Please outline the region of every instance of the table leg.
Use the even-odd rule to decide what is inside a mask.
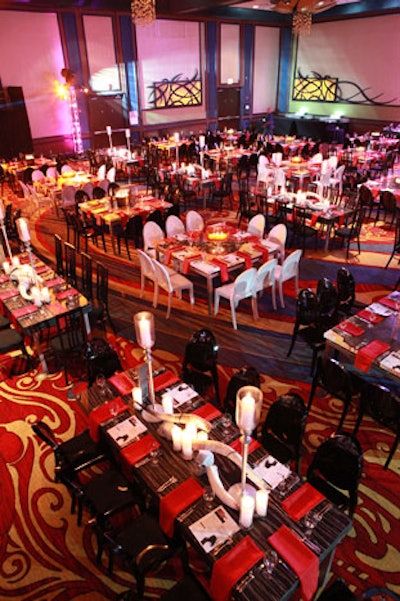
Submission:
[[[84,316],[84,320],[86,332],[88,336],[90,335],[91,331],[91,329],[89,317],[88,313],[85,313]]]
[[[213,291],[214,293],[212,279],[213,278],[207,277],[207,287],[208,307],[208,311],[209,315],[212,315],[213,307]]]

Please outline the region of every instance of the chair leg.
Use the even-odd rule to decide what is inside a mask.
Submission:
[[[235,330],[237,330],[237,324],[235,306],[233,300],[231,300],[230,303],[231,307],[231,311],[232,323]]]

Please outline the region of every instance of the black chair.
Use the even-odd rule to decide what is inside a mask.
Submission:
[[[89,300],[93,300],[93,275],[92,258],[87,253],[81,252],[80,254],[81,270],[81,274],[79,288],[80,292]]]
[[[146,222],[150,222],[151,221],[157,223],[164,232],[164,221],[162,213],[159,209],[156,209],[149,214],[146,220]]]
[[[71,495],[71,514],[75,513],[77,500],[80,494],[80,490],[79,473],[85,471],[94,466],[103,463],[108,466],[108,458],[102,446],[92,440],[87,430],[64,442],[58,441],[52,429],[44,421],[36,421],[32,426],[33,432],[53,450],[55,459],[54,478],[56,482],[60,482],[65,485]]]
[[[20,351],[22,355],[26,358],[27,362],[27,367],[29,370],[32,365],[32,360],[25,346],[24,338],[18,331],[11,327],[9,327],[9,322],[7,325],[7,318],[2,319],[3,327],[0,331],[0,356],[16,351]],[[15,358],[13,356],[13,367],[14,369]]]
[[[323,277],[318,280],[316,292],[318,317],[317,317],[319,328],[324,331],[333,328],[338,322],[338,295],[337,288],[329,278]]]
[[[249,196],[248,192],[243,190],[239,192],[239,204],[237,212],[238,222],[239,229],[243,218],[244,219],[249,220],[257,214],[258,212],[255,200]]]
[[[109,274],[108,269],[99,263],[96,263],[96,293],[94,301],[92,304],[92,311],[90,315],[91,321],[95,324],[100,325],[105,329],[107,320],[113,330],[115,333],[115,328],[109,310],[109,297],[108,293],[109,285]]]
[[[236,409],[236,396],[239,389],[244,386],[254,386],[260,389],[260,376],[258,371],[252,366],[245,365],[239,370],[233,374],[229,381],[224,401],[224,411],[230,413],[233,419],[235,419]]]
[[[72,309],[67,313],[63,313],[55,317],[56,323],[56,336],[50,340],[50,347],[55,357],[57,363],[62,365],[64,370],[66,385],[69,386],[68,368],[75,360],[78,368],[82,369],[83,356],[87,341],[87,336],[83,313],[81,307]]]
[[[396,219],[395,226],[395,237],[393,246],[391,254],[385,266],[385,269],[387,269],[395,254],[400,256],[400,217],[399,215]],[[400,264],[400,257],[398,261]]]
[[[95,381],[98,374],[102,374],[107,378],[111,377],[116,371],[122,371],[122,368],[118,354],[109,341],[103,338],[93,337],[87,342],[84,354],[88,376],[88,387],[91,387]]]
[[[65,264],[64,275],[66,280],[69,285],[76,287],[77,285],[76,257],[76,250],[75,246],[67,242],[64,242],[64,248]]]
[[[105,190],[101,187],[99,186],[95,186],[93,189],[93,200],[100,200],[104,198],[105,198],[106,194]]]
[[[318,597],[317,601],[356,601],[356,596],[341,579],[335,579]]]
[[[197,195],[196,191],[192,186],[190,182],[185,178],[177,174],[176,179],[179,199],[185,208],[194,204],[195,206],[197,203]]]
[[[394,432],[395,437],[387,458],[383,469],[387,470],[400,441],[400,398],[387,388],[381,385],[369,382],[362,392],[361,397],[359,414],[353,434],[357,434],[364,415],[367,414],[371,416],[373,420]]]
[[[356,437],[351,434],[340,432],[325,440],[318,448],[307,471],[307,481],[316,488],[338,507],[343,510],[348,510],[352,516],[357,506],[358,494],[358,488],[363,466],[363,455],[361,447]]]
[[[122,228],[120,232],[117,232],[117,237],[118,253],[121,254],[121,240],[124,239],[127,253],[130,260],[131,258],[129,243],[131,241],[133,241],[135,245],[135,248],[143,248],[143,221],[141,215],[134,215],[128,219],[125,228]]]
[[[59,276],[63,276],[64,274],[63,251],[63,243],[62,238],[58,234],[54,234],[56,264],[55,268],[56,272]]]
[[[78,214],[79,210],[79,205],[84,202],[88,202],[90,199],[89,194],[83,190],[80,189],[76,191],[75,196],[75,205],[76,211]]]
[[[393,192],[389,190],[382,190],[380,194],[380,199],[376,217],[376,221],[378,221],[380,216],[380,210],[383,209],[383,219],[386,225],[386,220],[388,215],[391,215],[391,219],[389,225],[391,230],[398,212],[396,198]]]
[[[215,393],[215,398],[218,405],[220,404],[218,370],[217,371],[218,345],[214,335],[209,329],[201,329],[193,334],[186,346],[183,364],[183,370],[182,377],[183,381],[191,385],[200,395],[204,395],[211,384],[213,384]],[[211,376],[208,376],[206,372],[210,372]]]
[[[400,598],[392,591],[384,587],[372,587],[365,591],[358,597],[357,596],[357,601],[400,601]]]
[[[190,601],[206,601],[211,600],[211,598],[196,579],[187,574],[186,574],[181,581],[177,582],[174,586],[161,596],[161,601],[178,601],[182,599],[190,599]]]
[[[307,412],[310,412],[317,387],[319,387],[343,402],[343,409],[337,429],[338,432],[342,427],[353,397],[359,396],[360,389],[357,383],[351,376],[348,370],[338,361],[332,358],[324,358],[318,357],[317,367],[312,384],[307,408]]]
[[[314,240],[314,246],[317,250],[318,235],[319,233],[319,229],[311,225],[309,214],[309,210],[303,207],[296,206],[293,212],[293,236],[292,243],[303,250],[303,254],[308,240]]]
[[[339,315],[350,316],[355,302],[355,281],[353,276],[348,269],[344,267],[340,267],[337,272],[336,281],[338,300],[338,309]]]
[[[358,201],[359,206],[365,209],[365,215],[369,208],[368,218],[370,218],[373,210],[378,209],[379,205],[379,200],[375,201],[372,192],[370,188],[364,184],[361,184],[359,188]]]
[[[275,458],[283,464],[294,462],[296,466],[296,470],[300,475],[300,464],[303,451],[302,444],[306,422],[307,412],[305,404],[302,398],[297,393],[288,393],[281,396],[273,403],[269,409],[261,431],[261,443],[271,454]]]
[[[233,198],[233,194],[232,185],[233,173],[227,172],[221,179],[219,187],[214,187],[212,194],[212,204],[218,205],[220,211],[223,209],[223,205],[225,200],[229,200],[229,207],[232,208]]]
[[[296,302],[296,318],[290,346],[287,354],[288,358],[291,354],[298,336],[311,348],[313,353],[310,374],[314,374],[318,354],[323,351],[325,347],[324,330],[320,326],[318,322],[318,306],[317,297],[315,293],[309,289],[303,289],[299,291]]]
[[[368,207],[359,207],[356,212],[351,218],[350,224],[347,224],[337,228],[334,232],[334,237],[339,239],[341,242],[342,248],[346,242],[346,259],[348,259],[349,253],[350,245],[354,240],[357,244],[358,252],[359,255],[361,251],[360,242],[360,237],[361,231],[367,208]]]

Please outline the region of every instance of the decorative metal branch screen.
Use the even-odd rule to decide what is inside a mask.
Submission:
[[[199,79],[197,71],[192,78],[182,78],[182,74],[178,74],[170,80],[166,79],[159,82],[154,82],[152,86],[152,91],[150,95],[149,102],[156,108],[168,108],[183,107],[201,105],[202,101],[202,81]]]
[[[338,79],[336,78],[322,77],[304,77],[300,75],[294,79],[293,100],[302,101],[314,101],[335,102],[337,89]]]

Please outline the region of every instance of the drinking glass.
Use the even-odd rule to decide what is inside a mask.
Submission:
[[[227,412],[223,414],[221,418],[221,422],[223,438],[226,439],[228,438],[231,426],[232,426],[232,417],[230,413]]]
[[[278,562],[278,556],[277,552],[273,549],[271,549],[266,552],[264,561],[266,573],[270,576],[272,573]]]
[[[107,384],[105,375],[102,373],[100,373],[96,375],[96,385],[98,388],[100,396],[104,398],[106,394],[106,386]]]
[[[212,509],[214,500],[215,498],[215,494],[211,486],[207,486],[204,488],[203,499],[208,509]]]
[[[304,524],[306,528],[305,534],[306,538],[311,539],[314,529],[317,525],[321,519],[319,515],[316,511],[312,510],[311,510],[304,516],[303,521]]]

